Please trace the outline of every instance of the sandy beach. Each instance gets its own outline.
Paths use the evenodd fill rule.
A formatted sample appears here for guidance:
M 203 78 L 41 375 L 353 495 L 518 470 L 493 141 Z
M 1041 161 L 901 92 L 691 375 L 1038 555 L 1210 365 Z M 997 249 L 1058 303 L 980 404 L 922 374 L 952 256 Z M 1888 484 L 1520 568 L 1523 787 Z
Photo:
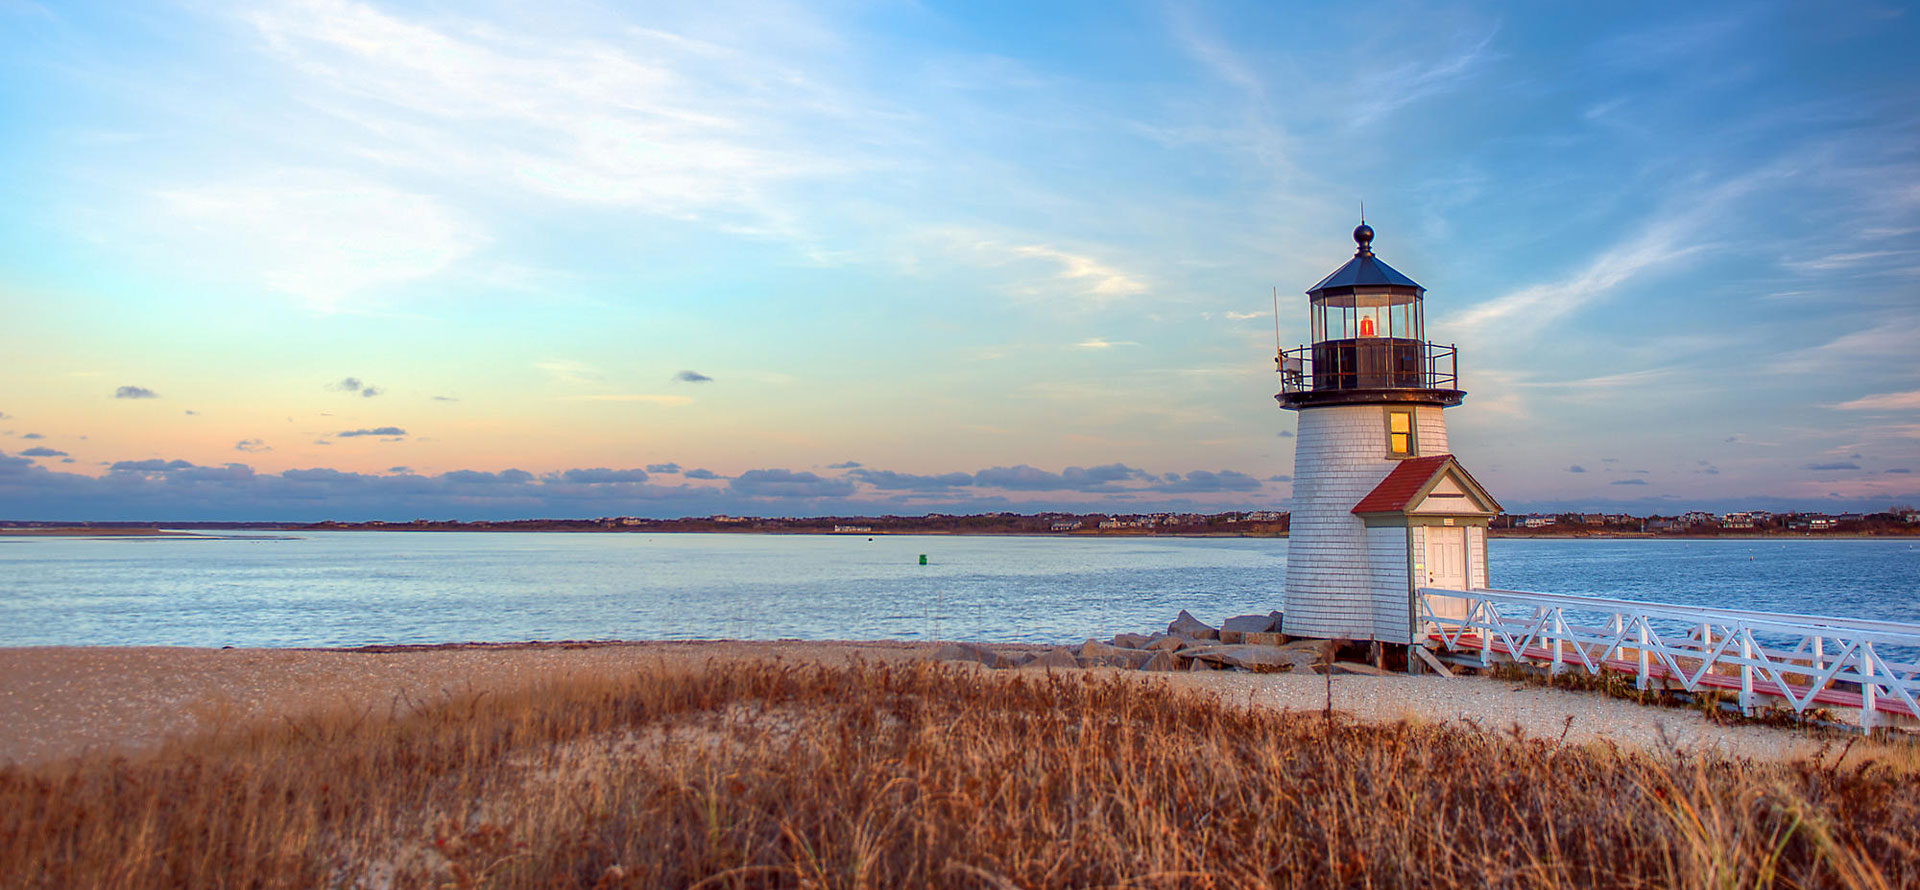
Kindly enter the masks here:
M 401 712 L 470 691 L 505 691 L 573 676 L 606 676 L 671 667 L 718 670 L 742 660 L 836 663 L 930 658 L 935 644 L 891 642 L 764 642 L 714 641 L 472 645 L 364 650 L 68 647 L 0 649 L 0 763 L 29 765 L 85 753 L 139 754 L 171 738 L 221 731 L 259 720 L 277 720 L 325 712 Z M 1716 750 L 1732 756 L 1771 759 L 1816 753 L 1827 740 L 1795 729 L 1711 724 L 1697 711 L 1637 704 L 1592 693 L 1552 689 L 1481 677 L 1338 675 L 1333 680 L 1334 708 L 1368 721 L 1469 722 L 1500 732 L 1518 726 L 1528 735 L 1577 743 L 1603 740 L 1650 750 L 1672 747 Z M 1166 674 L 1090 669 L 1094 673 L 1190 687 L 1219 696 L 1225 705 L 1294 710 L 1317 715 L 1325 703 L 1326 680 L 1318 675 L 1215 672 Z

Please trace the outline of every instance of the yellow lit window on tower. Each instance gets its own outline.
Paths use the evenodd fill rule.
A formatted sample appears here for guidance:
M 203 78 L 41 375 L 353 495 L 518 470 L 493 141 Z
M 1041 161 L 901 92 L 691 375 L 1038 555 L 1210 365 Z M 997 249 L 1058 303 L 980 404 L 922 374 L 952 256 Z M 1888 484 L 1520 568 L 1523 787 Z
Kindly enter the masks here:
M 1412 417 L 1411 412 L 1401 411 L 1389 411 L 1387 416 L 1390 454 L 1394 456 L 1412 456 L 1413 450 Z

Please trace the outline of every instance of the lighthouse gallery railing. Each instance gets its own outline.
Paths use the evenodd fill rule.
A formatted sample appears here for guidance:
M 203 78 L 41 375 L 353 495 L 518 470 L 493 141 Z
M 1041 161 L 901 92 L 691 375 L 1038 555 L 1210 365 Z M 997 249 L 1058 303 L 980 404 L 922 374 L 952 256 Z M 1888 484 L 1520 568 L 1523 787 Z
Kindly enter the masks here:
M 1512 591 L 1423 588 L 1418 591 L 1420 622 L 1430 640 L 1453 652 L 1477 653 L 1483 667 L 1499 658 L 1546 664 L 1554 674 L 1577 666 L 1591 675 L 1609 671 L 1634 673 L 1639 688 L 1647 689 L 1657 678 L 1689 692 L 1736 690 L 1742 712 L 1754 714 L 1762 697 L 1784 700 L 1796 714 L 1824 708 L 1857 708 L 1861 728 L 1872 728 L 1886 713 L 1920 716 L 1920 625 L 1902 623 Z
M 1457 348 L 1407 339 L 1380 337 L 1330 340 L 1279 352 L 1278 360 L 1283 392 L 1371 389 L 1454 389 L 1457 385 Z

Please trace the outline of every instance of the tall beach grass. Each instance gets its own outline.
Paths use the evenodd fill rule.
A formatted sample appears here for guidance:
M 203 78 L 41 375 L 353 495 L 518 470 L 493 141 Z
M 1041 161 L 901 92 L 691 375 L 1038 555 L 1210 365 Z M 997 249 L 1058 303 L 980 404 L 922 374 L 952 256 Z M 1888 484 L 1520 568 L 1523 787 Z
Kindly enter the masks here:
M 1268 887 L 1920 887 L 1920 786 L 1911 767 L 1854 756 L 1769 764 L 1564 745 L 1457 725 L 1376 724 L 1231 706 L 1166 684 L 1076 673 L 991 673 L 933 664 L 836 667 L 756 662 L 575 679 L 511 695 L 463 695 L 398 715 L 344 714 L 236 728 L 146 756 L 0 769 L 0 886 L 11 887 Z

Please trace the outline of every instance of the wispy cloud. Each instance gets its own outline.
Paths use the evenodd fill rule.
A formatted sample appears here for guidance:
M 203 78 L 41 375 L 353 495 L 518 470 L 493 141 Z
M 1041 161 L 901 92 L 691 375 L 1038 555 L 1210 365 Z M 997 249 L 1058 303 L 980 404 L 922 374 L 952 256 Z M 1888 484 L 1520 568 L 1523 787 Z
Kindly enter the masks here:
M 674 375 L 673 380 L 677 382 L 698 383 L 705 383 L 712 382 L 714 378 L 693 370 L 682 370 Z
M 599 381 L 601 377 L 597 371 L 581 362 L 563 359 L 548 359 L 533 363 L 534 367 L 548 374 L 551 379 L 557 382 L 568 384 L 585 384 Z
M 1143 293 L 1149 288 L 1137 277 L 1090 256 L 1045 245 L 1020 245 L 1007 248 L 1012 257 L 1036 260 L 1052 268 L 1052 273 L 1045 281 L 1045 285 L 1029 283 L 1020 288 L 1024 293 L 1039 294 L 1058 286 L 1097 304 Z
M 1829 406 L 1835 409 L 1884 412 L 1905 411 L 1920 411 L 1920 389 L 1912 391 L 1876 394 Z
M 1145 127 L 1149 134 L 1162 141 L 1198 141 L 1202 143 L 1241 142 L 1261 166 L 1284 175 L 1293 172 L 1289 159 L 1286 132 L 1276 120 L 1265 76 L 1247 57 L 1230 46 L 1228 41 L 1202 21 L 1196 8 L 1190 5 L 1175 5 L 1168 8 L 1170 31 L 1177 47 L 1215 77 L 1239 94 L 1239 116 L 1233 131 L 1215 131 L 1210 124 L 1197 128 Z M 1180 133 L 1177 139 L 1168 140 L 1167 135 Z
M 1891 315 L 1879 323 L 1845 333 L 1817 346 L 1807 347 L 1788 353 L 1780 361 L 1766 365 L 1766 370 L 1776 373 L 1809 374 L 1831 374 L 1846 370 L 1883 369 L 1897 368 L 1912 372 L 1913 343 L 1920 342 L 1920 316 L 1906 317 Z
M 1732 204 L 1764 184 L 1784 176 L 1784 167 L 1768 167 L 1692 192 L 1663 206 L 1642 221 L 1636 232 L 1594 255 L 1571 274 L 1556 281 L 1527 286 L 1463 310 L 1441 322 L 1446 327 L 1482 340 L 1526 340 L 1566 315 L 1614 295 L 1621 286 L 1637 278 L 1671 266 L 1675 261 L 1697 254 L 1708 246 L 1701 235 L 1712 231 L 1708 223 L 1727 212 Z
M 1884 250 L 1880 251 L 1844 251 L 1801 260 L 1784 261 L 1782 265 L 1800 272 L 1825 274 L 1839 270 L 1850 269 L 1879 260 L 1911 258 L 1916 254 L 1912 251 L 1901 251 Z
M 267 287 L 302 299 L 317 309 L 340 309 L 348 298 L 373 289 L 420 280 L 438 274 L 479 247 L 485 240 L 460 213 L 433 196 L 399 189 L 359 175 L 303 168 L 282 168 L 239 181 L 180 186 L 155 191 L 164 211 L 180 225 L 175 236 L 196 259 L 255 276 Z
M 1626 389 L 1633 389 L 1670 380 L 1675 374 L 1675 368 L 1649 368 L 1640 370 L 1581 378 L 1558 380 L 1515 380 L 1509 385 L 1531 388 L 1555 389 L 1608 392 Z
M 1365 73 L 1354 87 L 1357 98 L 1347 119 L 1353 127 L 1367 125 L 1386 117 L 1401 107 L 1420 102 L 1437 95 L 1462 89 L 1496 56 L 1489 49 L 1498 33 L 1497 28 L 1476 37 L 1471 37 L 1439 58 L 1428 61 L 1408 60 L 1397 65 L 1361 66 Z
M 393 426 L 385 426 L 374 428 L 365 428 L 339 432 L 334 435 L 338 438 L 371 437 L 403 437 L 407 435 L 406 430 Z
M 113 397 L 117 399 L 156 399 L 160 397 L 155 391 L 141 386 L 126 385 L 117 388 Z
M 1139 343 L 1132 341 L 1109 341 L 1103 338 L 1092 337 L 1075 344 L 1075 348 L 1102 350 L 1117 347 L 1126 347 L 1139 346 Z
M 586 394 L 562 397 L 563 401 L 591 401 L 647 403 L 668 406 L 679 406 L 689 404 L 694 400 L 687 396 L 676 395 L 642 394 L 609 393 L 607 394 Z
M 410 17 L 340 0 L 249 4 L 240 15 L 263 38 L 266 55 L 305 77 L 301 92 L 340 119 L 342 149 L 394 165 L 501 183 L 560 201 L 632 207 L 674 218 L 710 217 L 747 229 L 782 228 L 790 215 L 777 195 L 785 184 L 859 170 L 868 129 L 892 119 L 824 81 L 820 72 L 750 45 L 724 45 L 653 27 L 620 28 L 589 39 L 445 18 Z M 757 30 L 738 26 L 727 33 L 741 39 Z
M 1504 338 L 1526 338 L 1562 317 L 1611 294 L 1617 287 L 1637 276 L 1700 250 L 1701 246 L 1687 243 L 1688 226 L 1675 220 L 1655 218 L 1634 235 L 1596 255 L 1577 271 L 1557 281 L 1528 286 L 1465 309 L 1442 323 L 1463 335 L 1486 337 L 1498 331 Z

